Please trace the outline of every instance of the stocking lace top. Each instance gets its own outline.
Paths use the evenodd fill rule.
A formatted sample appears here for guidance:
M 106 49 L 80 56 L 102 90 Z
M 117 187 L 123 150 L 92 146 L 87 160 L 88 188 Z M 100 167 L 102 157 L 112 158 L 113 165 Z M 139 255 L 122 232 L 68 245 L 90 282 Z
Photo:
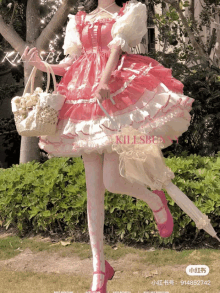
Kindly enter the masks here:
M 110 49 L 119 45 L 120 45 L 123 52 L 131 53 L 131 48 L 137 46 L 141 41 L 143 37 L 146 33 L 147 29 L 146 25 L 147 19 L 146 5 L 141 3 L 136 0 L 131 0 L 126 2 L 125 8 L 122 16 L 117 15 L 120 13 L 115 13 L 113 14 L 107 11 L 112 17 L 115 21 L 111 29 L 111 33 L 112 39 L 107 45 Z M 73 60 L 77 59 L 81 55 L 82 51 L 82 45 L 79 33 L 77 29 L 76 22 L 76 15 L 68 14 L 69 20 L 67 24 L 63 47 L 64 51 L 64 55 L 69 55 L 63 59 L 60 63 L 67 62 L 71 65 Z M 86 21 L 92 25 L 92 21 L 91 23 Z

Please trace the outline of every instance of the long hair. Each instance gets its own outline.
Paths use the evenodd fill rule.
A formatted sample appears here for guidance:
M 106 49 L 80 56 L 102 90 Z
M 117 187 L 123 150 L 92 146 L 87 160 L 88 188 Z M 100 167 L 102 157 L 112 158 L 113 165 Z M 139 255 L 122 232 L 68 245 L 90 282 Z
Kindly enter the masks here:
M 98 7 L 98 0 L 77 0 L 77 3 L 76 1 L 75 6 L 70 13 L 76 14 L 79 10 L 81 10 L 85 11 L 87 14 L 90 13 Z M 115 0 L 115 2 L 118 6 L 122 7 L 124 2 L 125 3 L 129 1 L 130 0 Z M 139 2 L 146 4 L 146 0 L 136 0 Z M 80 9 L 79 8 L 80 6 Z
M 89 13 L 96 9 L 98 6 L 98 0 L 87 0 L 83 1 L 80 1 L 81 3 L 84 7 L 84 11 L 87 13 Z M 115 0 L 115 2 L 118 6 L 122 7 L 123 5 L 123 3 L 125 3 L 129 0 L 125 1 L 127 0 Z

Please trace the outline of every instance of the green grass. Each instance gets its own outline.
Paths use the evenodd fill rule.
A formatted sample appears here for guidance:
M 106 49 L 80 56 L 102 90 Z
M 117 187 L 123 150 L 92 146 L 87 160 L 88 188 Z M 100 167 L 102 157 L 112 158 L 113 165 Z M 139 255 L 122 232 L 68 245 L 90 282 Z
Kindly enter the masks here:
M 105 257 L 115 269 L 116 273 L 112 281 L 108 282 L 108 288 L 109 293 L 116 291 L 126 291 L 134 293 L 142 293 L 145 291 L 166 291 L 170 293 L 191 293 L 207 292 L 220 293 L 219 266 L 220 251 L 215 249 L 209 249 L 187 250 L 179 252 L 174 250 L 166 249 L 151 251 L 130 247 L 118 242 L 116 251 L 109 245 L 104 244 L 104 251 Z M 86 267 L 84 272 L 80 273 L 43 273 L 24 271 L 14 271 L 3 265 L 0 266 L 0 293 L 45 293 L 64 292 L 85 293 L 90 287 L 92 281 L 92 254 L 90 244 L 84 243 L 74 242 L 67 246 L 63 246 L 59 243 L 44 242 L 37 237 L 33 238 L 20 238 L 16 236 L 9 236 L 5 238 L 0 238 L 0 261 L 12 258 L 21 253 L 21 250 L 28 248 L 34 253 L 45 251 L 49 254 L 57 253 L 62 257 L 72 257 L 76 256 L 87 263 L 90 258 L 91 266 Z M 190 264 L 204 264 L 210 267 L 210 271 L 209 275 L 201 277 L 196 276 L 194 277 L 186 275 L 185 268 Z M 194 286 L 180 284 L 181 280 L 202 280 L 211 280 L 211 286 L 200 285 Z M 153 280 L 167 280 L 167 279 L 176 281 L 176 285 L 162 286 L 151 285 Z M 156 271 L 158 272 L 147 277 L 146 274 Z

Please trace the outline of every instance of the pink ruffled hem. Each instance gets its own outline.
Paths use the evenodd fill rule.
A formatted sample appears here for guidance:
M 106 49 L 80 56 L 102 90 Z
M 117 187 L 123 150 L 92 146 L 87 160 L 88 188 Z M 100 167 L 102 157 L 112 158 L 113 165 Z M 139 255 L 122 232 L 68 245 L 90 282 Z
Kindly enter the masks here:
M 161 82 L 152 92 L 146 89 L 139 99 L 137 103 L 119 111 L 111 116 L 115 121 L 119 128 L 130 125 L 144 134 L 151 136 L 161 136 L 164 140 L 164 149 L 172 144 L 172 140 L 176 140 L 189 128 L 191 118 L 190 113 L 194 99 L 186 96 L 180 93 L 175 93 L 171 91 Z M 117 133 L 117 130 L 109 119 L 105 115 L 94 120 L 80 121 L 75 122 L 70 119 L 64 119 L 59 121 L 56 134 L 52 136 L 41 136 L 39 140 L 39 147 L 49 153 L 51 157 L 78 157 L 85 153 L 97 152 L 101 154 L 105 151 L 112 152 L 111 145 L 112 143 L 111 136 Z

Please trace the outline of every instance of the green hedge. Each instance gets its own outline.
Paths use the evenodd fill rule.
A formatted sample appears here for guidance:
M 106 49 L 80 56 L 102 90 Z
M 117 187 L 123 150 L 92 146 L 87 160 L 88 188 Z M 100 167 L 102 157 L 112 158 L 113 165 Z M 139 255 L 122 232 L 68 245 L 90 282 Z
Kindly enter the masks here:
M 15 165 L 7 169 L 0 169 L 0 223 L 7 229 L 12 226 L 17 227 L 21 236 L 31 230 L 36 233 L 46 232 L 64 232 L 72 235 L 80 230 L 82 234 L 88 236 L 87 213 L 87 199 L 84 166 L 81 158 L 53 158 L 42 164 L 34 161 L 26 164 Z M 166 193 L 170 209 L 174 219 L 174 233 L 168 238 L 160 238 L 152 211 L 144 201 L 126 195 L 112 194 L 106 190 L 105 199 L 105 226 L 104 233 L 107 239 L 113 241 L 160 243 L 173 243 L 177 240 L 184 239 L 185 235 L 194 237 L 197 229 L 194 223 Z M 181 157 L 169 157 L 165 159 L 167 164 L 175 174 L 174 183 L 191 199 L 202 212 L 208 215 L 215 230 L 219 232 L 220 198 L 220 153 L 213 157 L 202 157 L 195 155 L 188 156 L 183 153 Z

